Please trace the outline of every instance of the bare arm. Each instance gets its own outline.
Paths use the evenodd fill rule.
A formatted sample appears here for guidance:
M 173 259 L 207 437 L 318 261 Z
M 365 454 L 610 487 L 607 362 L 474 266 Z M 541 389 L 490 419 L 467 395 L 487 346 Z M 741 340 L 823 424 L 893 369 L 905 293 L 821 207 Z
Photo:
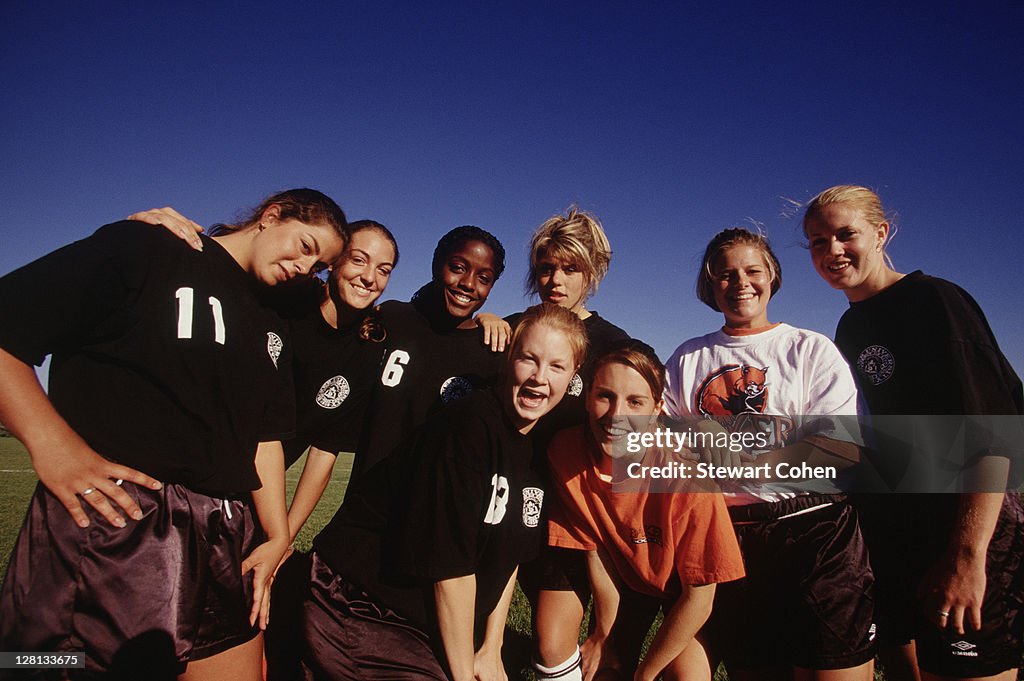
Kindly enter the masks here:
M 979 631 L 982 625 L 981 606 L 987 582 L 985 571 L 987 549 L 995 529 L 1005 494 L 1000 492 L 973 492 L 961 494 L 958 503 L 958 513 L 944 554 L 929 570 L 922 581 L 920 592 L 926 610 L 924 616 L 941 628 L 949 628 L 961 635 L 967 627 Z M 1009 459 L 987 456 L 982 458 L 967 475 L 976 477 L 982 476 L 989 481 L 1000 475 L 1004 481 L 1009 473 Z
M 505 626 L 514 591 L 518 568 L 512 574 L 497 604 L 487 619 L 484 639 L 480 648 L 476 653 L 474 659 L 474 677 L 481 681 L 508 681 L 502 661 L 501 655 Z
M 470 575 L 442 580 L 434 584 L 434 592 L 439 628 L 444 649 L 452 675 L 453 681 L 471 681 L 474 677 L 474 622 L 476 579 L 475 573 Z
M 594 623 L 593 630 L 581 647 L 581 651 L 584 681 L 590 681 L 601 668 L 621 669 L 621 663 L 615 656 L 614 651 L 610 644 L 610 636 L 617 614 L 620 596 L 619 586 L 613 578 L 606 564 L 608 560 L 598 550 L 587 552 L 587 568 L 594 600 L 593 619 Z
M 832 466 L 839 470 L 855 465 L 862 459 L 862 450 L 860 446 L 850 442 L 814 435 L 784 447 L 767 452 L 756 459 L 756 464 L 767 464 L 773 467 L 778 463 L 799 464 L 804 463 L 810 466 Z
M 127 219 L 139 221 L 154 225 L 161 225 L 186 242 L 196 250 L 203 251 L 202 241 L 198 235 L 204 231 L 202 226 L 187 218 L 171 207 L 165 207 L 134 213 Z
M 710 615 L 714 598 L 715 584 L 698 586 L 684 585 L 680 596 L 667 614 L 643 661 L 639 666 L 634 677 L 636 681 L 652 681 L 690 644 L 697 632 Z
M 275 573 L 290 543 L 285 498 L 283 452 L 280 442 L 261 442 L 258 446 L 255 458 L 256 467 L 262 484 L 261 488 L 252 493 L 255 509 L 267 538 L 265 542 L 256 547 L 242 563 L 242 574 L 254 570 L 254 596 L 252 609 L 250 613 L 250 623 L 254 625 L 258 621 L 261 629 L 265 629 L 269 618 L 270 587 Z
M 88 527 L 89 521 L 78 495 L 87 501 L 113 525 L 123 527 L 126 523 L 114 503 L 135 520 L 141 518 L 141 511 L 136 503 L 115 481 L 120 480 L 128 481 L 153 489 L 161 489 L 161 483 L 138 471 L 112 462 L 99 455 L 76 433 L 56 410 L 43 390 L 33 368 L 0 348 L 0 421 L 26 446 L 39 479 L 60 501 L 80 527 Z
M 287 514 L 290 542 L 294 542 L 297 535 L 320 500 L 332 474 L 336 460 L 335 454 L 314 447 L 310 447 L 304 467 Z

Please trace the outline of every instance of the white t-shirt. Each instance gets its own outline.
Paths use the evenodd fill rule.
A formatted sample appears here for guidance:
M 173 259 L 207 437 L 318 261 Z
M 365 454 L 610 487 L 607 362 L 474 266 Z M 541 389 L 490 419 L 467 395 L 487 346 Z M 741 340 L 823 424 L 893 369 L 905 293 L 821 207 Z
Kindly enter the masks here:
M 676 349 L 668 362 L 664 397 L 666 414 L 681 420 L 697 417 L 734 416 L 733 429 L 762 433 L 767 446 L 748 452 L 756 456 L 814 435 L 860 444 L 860 436 L 853 419 L 838 420 L 821 417 L 857 415 L 857 392 L 850 369 L 833 342 L 821 334 L 782 323 L 752 334 L 731 335 L 722 330 L 686 341 Z M 729 505 L 736 505 L 779 500 L 811 492 L 834 493 L 841 491 L 835 479 L 822 477 L 798 482 L 747 480 L 735 477 L 721 480 Z

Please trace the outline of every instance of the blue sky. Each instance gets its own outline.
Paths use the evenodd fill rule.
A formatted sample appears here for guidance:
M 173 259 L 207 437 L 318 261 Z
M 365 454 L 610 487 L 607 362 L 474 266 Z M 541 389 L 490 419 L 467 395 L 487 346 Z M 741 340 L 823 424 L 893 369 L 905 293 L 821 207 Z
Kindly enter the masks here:
M 404 255 L 386 297 L 405 299 L 429 276 L 429 255 L 438 237 L 454 225 L 476 223 L 499 236 L 509 252 L 508 270 L 492 293 L 489 310 L 506 314 L 527 305 L 522 286 L 529 235 L 545 218 L 575 202 L 601 216 L 614 248 L 611 271 L 591 307 L 667 355 L 683 339 L 718 328 L 722 319 L 697 301 L 692 290 L 701 252 L 711 235 L 724 227 L 760 223 L 776 245 L 786 277 L 769 317 L 832 334 L 846 301 L 817 278 L 800 243 L 799 219 L 783 216 L 786 199 L 805 200 L 829 185 L 848 181 L 872 186 L 897 215 L 901 230 L 890 251 L 900 271 L 919 269 L 957 281 L 979 300 L 1012 364 L 1024 371 L 1024 319 L 1019 292 L 1024 101 L 1024 52 L 1018 46 L 1024 15 L 1021 3 L 862 3 L 845 5 L 754 3 L 455 3 L 323 2 L 287 9 L 283 3 L 4 2 L 0 7 L 5 32 L 0 52 L 0 274 L 141 208 L 171 204 L 204 223 L 227 220 L 273 191 L 294 186 L 314 186 L 334 196 L 352 219 L 371 217 L 392 227 Z

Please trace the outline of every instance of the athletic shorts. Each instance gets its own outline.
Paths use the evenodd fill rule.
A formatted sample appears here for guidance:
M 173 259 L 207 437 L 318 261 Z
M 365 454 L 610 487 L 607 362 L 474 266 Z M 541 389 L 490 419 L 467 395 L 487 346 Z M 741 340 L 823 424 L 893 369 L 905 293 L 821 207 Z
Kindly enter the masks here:
M 11 558 L 0 597 L 0 650 L 44 652 L 84 651 L 86 669 L 68 672 L 71 678 L 88 678 L 107 671 L 112 678 L 139 678 L 141 669 L 147 678 L 161 678 L 182 671 L 187 661 L 207 658 L 253 639 L 259 631 L 248 622 L 253 596 L 251 576 L 241 575 L 241 562 L 263 539 L 249 499 L 226 500 L 209 497 L 176 484 L 166 484 L 158 492 L 124 482 L 124 489 L 141 507 L 144 518 L 117 529 L 88 506 L 90 527 L 79 528 L 61 503 L 41 485 L 37 486 Z
M 621 677 L 632 678 L 640 662 L 643 644 L 658 614 L 662 609 L 666 614 L 675 602 L 674 598 L 657 597 L 641 593 L 623 586 L 620 592 L 620 602 L 611 633 L 611 644 L 621 664 Z
M 303 659 L 306 681 L 338 681 L 347 680 L 370 681 L 447 681 L 447 677 L 426 633 L 394 612 L 375 603 L 372 598 L 336 574 L 314 552 L 312 556 L 310 596 L 305 602 L 303 629 L 307 647 Z
M 304 603 L 310 591 L 310 576 L 311 558 L 309 554 L 295 552 L 279 567 L 272 585 L 270 618 L 264 637 L 267 681 L 291 681 L 302 678 L 301 659 L 304 642 L 302 630 Z
M 533 605 L 537 602 L 538 591 L 575 591 L 585 608 L 590 598 L 590 585 L 586 562 L 586 551 L 544 545 L 541 549 L 539 555 L 534 559 L 520 566 L 518 577 L 521 589 Z
M 872 535 L 872 560 L 881 563 L 880 578 L 886 589 L 879 594 L 888 599 L 882 603 L 887 618 L 881 623 L 891 628 L 891 633 L 881 626 L 879 632 L 887 635 L 884 642 L 897 644 L 916 639 L 920 668 L 935 674 L 954 677 L 977 677 L 994 675 L 1006 670 L 1019 667 L 1024 643 L 1024 513 L 1019 495 L 1012 493 L 1005 496 L 998 520 L 986 556 L 986 589 L 982 604 L 982 631 L 968 631 L 963 635 L 936 628 L 917 597 L 919 584 L 924 574 L 944 551 L 958 499 L 955 495 L 907 495 L 901 499 L 875 499 L 873 511 L 901 503 L 906 517 L 918 517 L 917 530 L 923 536 L 907 539 L 903 530 L 907 523 L 897 521 Z M 929 524 L 920 518 L 921 508 L 909 508 L 907 504 L 934 505 L 936 501 L 942 504 L 941 508 L 928 508 L 933 516 L 941 516 L 950 520 Z
M 747 572 L 746 578 L 718 585 L 712 615 L 700 634 L 714 654 L 722 655 L 727 667 L 750 670 L 795 666 L 815 670 L 842 669 L 859 666 L 873 658 L 873 577 L 854 509 L 841 496 L 805 495 L 784 501 L 729 507 Z

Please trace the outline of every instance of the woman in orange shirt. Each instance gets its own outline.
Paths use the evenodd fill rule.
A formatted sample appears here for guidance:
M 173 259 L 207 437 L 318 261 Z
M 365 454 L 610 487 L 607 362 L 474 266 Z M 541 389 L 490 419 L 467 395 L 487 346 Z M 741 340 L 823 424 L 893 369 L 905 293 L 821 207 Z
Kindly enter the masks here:
M 585 678 L 614 679 L 711 678 L 707 660 L 693 638 L 710 613 L 716 584 L 744 576 L 742 560 L 724 501 L 715 489 L 667 480 L 649 481 L 642 467 L 675 464 L 674 471 L 685 471 L 690 462 L 678 454 L 640 447 L 639 435 L 657 425 L 664 385 L 664 367 L 650 347 L 636 339 L 618 342 L 594 362 L 594 378 L 586 395 L 587 424 L 557 434 L 550 448 L 553 482 L 562 503 L 548 525 L 550 545 L 588 551 L 588 568 L 595 596 L 594 629 L 582 649 Z M 665 619 L 642 663 L 638 659 L 643 640 L 659 609 L 665 609 Z

